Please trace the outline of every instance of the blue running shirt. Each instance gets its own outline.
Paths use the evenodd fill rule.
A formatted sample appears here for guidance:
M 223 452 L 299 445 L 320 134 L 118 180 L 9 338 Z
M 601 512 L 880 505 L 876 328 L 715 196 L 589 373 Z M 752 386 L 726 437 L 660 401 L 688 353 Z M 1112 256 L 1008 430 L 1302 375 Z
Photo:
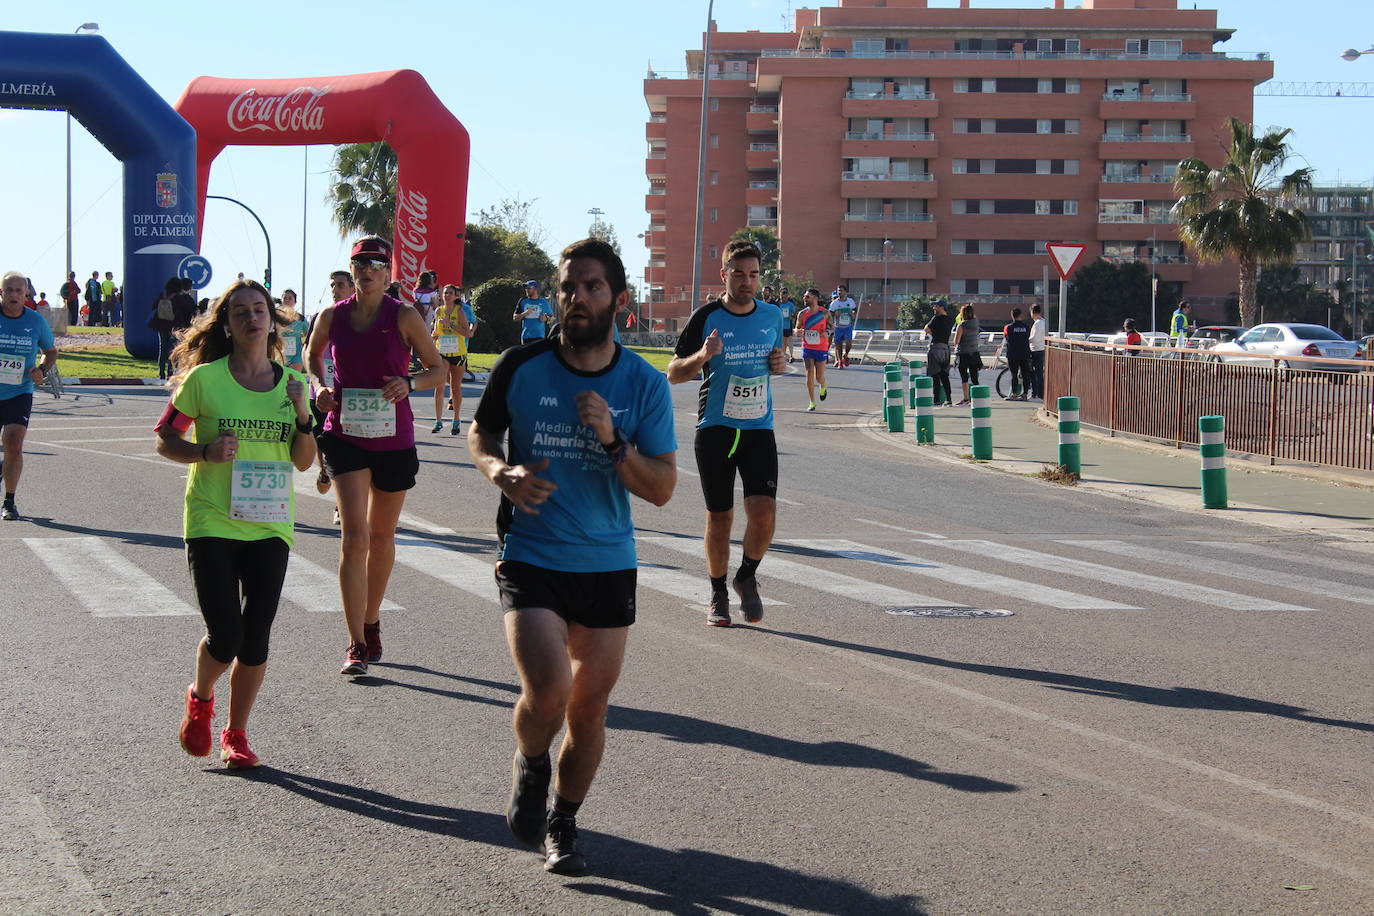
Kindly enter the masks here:
M 44 318 L 36 311 L 25 307 L 19 317 L 11 318 L 0 313 L 0 400 L 7 400 L 21 395 L 34 393 L 34 384 L 28 373 L 37 364 L 36 355 L 39 350 L 51 349 L 55 345 L 51 329 Z
M 500 558 L 562 571 L 603 572 L 636 568 L 637 560 L 629 495 L 593 430 L 580 424 L 575 396 L 589 390 L 598 392 L 609 403 L 615 426 L 625 441 L 647 456 L 656 456 L 677 450 L 670 390 L 665 376 L 637 354 L 619 347 L 609 367 L 593 374 L 575 370 L 561 360 L 555 337 L 506 351 L 494 365 L 473 420 L 485 431 L 499 435 L 508 431 L 507 461 L 514 466 L 549 459 L 549 467 L 535 473 L 558 487 L 535 514 L 522 512 L 503 496 L 497 525 L 502 541 Z
M 744 315 L 737 315 L 729 311 L 721 300 L 712 300 L 693 313 L 678 340 L 675 357 L 689 357 L 697 353 L 714 330 L 718 332 L 723 344 L 723 351 L 706 363 L 699 395 L 698 427 L 723 426 L 739 429 L 773 429 L 769 352 L 783 347 L 783 316 L 778 306 L 756 300 L 752 311 Z
M 521 319 L 521 339 L 536 338 L 544 338 L 547 328 L 539 316 L 546 315 L 553 316 L 554 312 L 552 307 L 546 298 L 541 297 L 537 299 L 522 298 L 516 310 L 518 314 L 531 309 L 537 310 L 538 314 Z

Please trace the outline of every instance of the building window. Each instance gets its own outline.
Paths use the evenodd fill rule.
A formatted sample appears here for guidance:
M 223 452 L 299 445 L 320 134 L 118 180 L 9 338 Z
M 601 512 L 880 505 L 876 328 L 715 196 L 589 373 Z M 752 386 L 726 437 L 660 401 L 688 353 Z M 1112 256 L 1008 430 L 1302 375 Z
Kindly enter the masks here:
M 714 97 L 709 99 L 709 111 L 719 111 L 719 99 Z
M 708 256 L 711 261 L 715 260 L 719 257 L 718 248 L 715 246 L 710 246 L 708 250 Z
M 1137 55 L 1141 54 L 1141 39 L 1128 39 L 1125 43 L 1125 53 L 1129 55 Z
M 719 134 L 711 134 L 709 138 L 709 144 L 710 148 L 715 149 L 719 148 Z
M 710 185 L 719 185 L 719 174 L 717 170 L 713 170 L 709 172 L 710 178 Z
M 708 220 L 713 223 L 718 221 L 718 208 L 710 208 L 708 212 Z

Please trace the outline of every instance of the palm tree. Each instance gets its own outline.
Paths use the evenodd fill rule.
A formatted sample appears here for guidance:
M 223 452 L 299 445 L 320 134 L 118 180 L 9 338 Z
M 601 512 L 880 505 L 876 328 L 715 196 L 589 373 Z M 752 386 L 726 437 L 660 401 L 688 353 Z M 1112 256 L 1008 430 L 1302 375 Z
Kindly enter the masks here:
M 1173 188 L 1180 197 L 1173 209 L 1180 236 L 1201 262 L 1215 262 L 1234 256 L 1239 262 L 1238 290 L 1242 325 L 1253 326 L 1256 309 L 1256 279 L 1259 265 L 1291 262 L 1299 242 L 1311 237 L 1311 228 L 1304 213 L 1295 207 L 1296 196 L 1311 187 L 1312 169 L 1303 168 L 1278 177 L 1292 152 L 1286 141 L 1292 129 L 1272 130 L 1257 138 L 1252 125 L 1235 118 L 1228 118 L 1231 142 L 1222 165 L 1214 169 L 1198 157 L 1180 161 Z
M 385 142 L 348 144 L 336 147 L 332 165 L 334 177 L 326 196 L 332 206 L 334 219 L 342 237 L 346 238 L 359 234 L 368 234 L 390 239 L 393 234 L 397 194 L 397 158 L 393 149 Z

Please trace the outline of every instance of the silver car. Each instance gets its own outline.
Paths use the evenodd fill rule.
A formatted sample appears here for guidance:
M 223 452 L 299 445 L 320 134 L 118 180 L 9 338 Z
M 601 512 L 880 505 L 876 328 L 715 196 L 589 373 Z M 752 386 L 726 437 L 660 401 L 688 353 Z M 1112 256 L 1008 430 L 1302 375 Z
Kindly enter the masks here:
M 1313 324 L 1268 323 L 1255 326 L 1232 341 L 1218 343 L 1206 352 L 1209 358 L 1228 362 L 1276 365 L 1282 369 L 1357 372 L 1361 369 L 1360 365 L 1297 360 L 1290 363 L 1283 357 L 1327 357 L 1343 359 L 1355 359 L 1358 346 L 1326 327 Z

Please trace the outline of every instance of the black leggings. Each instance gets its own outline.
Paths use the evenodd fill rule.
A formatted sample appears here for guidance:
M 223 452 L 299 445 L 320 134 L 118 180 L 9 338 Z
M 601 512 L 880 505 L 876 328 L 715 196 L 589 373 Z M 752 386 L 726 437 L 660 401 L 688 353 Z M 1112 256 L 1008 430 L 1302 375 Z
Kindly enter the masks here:
M 291 549 L 281 538 L 273 537 L 252 541 L 210 537 L 186 539 L 188 565 L 208 634 L 208 653 L 223 665 L 237 659 L 244 665 L 256 666 L 266 662 L 271 628 L 277 609 Z

